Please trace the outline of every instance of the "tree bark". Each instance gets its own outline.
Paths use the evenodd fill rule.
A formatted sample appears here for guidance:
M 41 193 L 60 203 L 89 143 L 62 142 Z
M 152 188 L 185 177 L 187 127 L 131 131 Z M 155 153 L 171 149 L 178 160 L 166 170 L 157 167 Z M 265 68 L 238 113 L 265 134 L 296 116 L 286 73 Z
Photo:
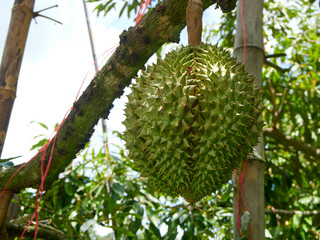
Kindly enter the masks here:
M 241 0 L 238 2 L 237 13 L 237 22 L 234 54 L 238 61 L 243 63 L 244 48 L 246 48 L 245 56 L 245 65 L 249 72 L 255 76 L 255 84 L 261 87 L 262 83 L 262 67 L 264 55 L 263 46 L 262 18 L 263 0 Z M 260 240 L 265 240 L 264 195 L 264 162 L 260 159 L 250 156 L 248 161 L 244 178 L 241 189 L 242 197 L 240 200 L 245 206 L 251 217 L 251 223 L 247 233 L 247 239 Z M 233 202 L 234 206 L 234 239 L 238 239 L 241 235 L 237 222 L 237 214 L 239 214 L 239 204 L 237 207 L 239 188 L 238 190 L 239 184 L 234 184 L 234 198 Z M 263 160 L 264 156 L 264 150 L 263 139 L 261 135 L 259 144 L 255 148 L 256 152 L 260 155 Z M 243 23 L 242 14 L 243 13 L 244 21 Z M 243 4 L 243 8 L 241 8 L 241 4 Z M 244 33 L 244 28 L 245 26 L 245 36 Z
M 37 224 L 39 224 L 37 232 L 37 238 L 39 238 L 49 240 L 67 240 L 68 238 L 63 232 L 50 226 L 39 223 Z M 14 237 L 20 237 L 23 232 L 27 224 L 26 223 L 22 224 L 17 224 L 13 222 L 8 222 L 6 225 L 8 231 L 11 238 L 12 239 L 14 239 Z M 35 231 L 35 226 L 31 225 L 32 226 L 29 226 L 25 234 L 24 233 L 24 237 L 28 237 L 33 239 Z
M 16 92 L 19 74 L 27 37 L 31 20 L 33 17 L 34 0 L 15 0 L 14 6 L 13 6 L 10 24 L 4 49 L 0 69 L 0 158 L 2 152 L 11 113 L 14 101 L 16 96 Z
M 0 239 L 2 240 L 6 240 L 8 239 L 7 230 L 6 232 L 5 222 L 7 214 L 8 208 L 10 204 L 14 192 L 10 190 L 6 190 L 0 200 Z
M 78 152 L 82 149 L 89 140 L 93 132 L 94 127 L 101 117 L 107 117 L 112 106 L 112 102 L 123 94 L 123 89 L 131 83 L 131 80 L 144 65 L 149 58 L 166 42 L 178 42 L 180 33 L 186 24 L 186 9 L 188 0 L 164 0 L 158 4 L 155 8 L 145 15 L 137 26 L 129 28 L 120 35 L 120 45 L 105 65 L 91 82 L 78 101 L 74 103 L 73 108 L 62 125 L 60 130 L 57 135 L 57 139 L 53 153 L 52 162 L 44 188 L 50 188 L 51 184 L 65 168 L 75 157 Z M 14 177 L 7 188 L 16 191 L 28 187 L 35 187 L 40 183 L 41 177 L 41 158 L 43 151 L 42 151 Z M 0 171 L 0 189 L 2 189 L 10 178 L 20 167 L 19 165 Z M 46 153 L 44 164 L 45 168 L 47 166 L 49 157 L 53 142 L 51 142 Z M 202 1 L 205 9 L 214 3 L 209 0 Z M 220 1 L 219 5 L 230 1 L 230 0 Z

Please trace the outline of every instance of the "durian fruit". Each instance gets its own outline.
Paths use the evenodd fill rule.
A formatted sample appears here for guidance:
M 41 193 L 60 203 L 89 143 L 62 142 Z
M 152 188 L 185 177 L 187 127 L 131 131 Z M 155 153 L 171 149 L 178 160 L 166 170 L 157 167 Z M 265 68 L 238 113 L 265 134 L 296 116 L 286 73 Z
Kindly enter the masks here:
M 148 67 L 141 75 L 132 86 L 125 111 L 126 119 L 124 123 L 126 130 L 124 134 L 126 146 L 129 151 L 129 157 L 133 159 L 136 166 L 148 180 L 149 185 L 156 191 L 172 196 L 182 196 L 191 203 L 195 203 L 205 196 L 217 190 L 231 178 L 233 169 L 237 168 L 246 158 L 256 144 L 263 124 L 259 117 L 262 110 L 259 89 L 253 84 L 254 78 L 248 74 L 244 67 L 231 57 L 229 52 L 218 47 L 207 44 L 201 44 L 200 46 L 192 47 L 187 46 L 175 51 L 170 52 L 162 62 Z

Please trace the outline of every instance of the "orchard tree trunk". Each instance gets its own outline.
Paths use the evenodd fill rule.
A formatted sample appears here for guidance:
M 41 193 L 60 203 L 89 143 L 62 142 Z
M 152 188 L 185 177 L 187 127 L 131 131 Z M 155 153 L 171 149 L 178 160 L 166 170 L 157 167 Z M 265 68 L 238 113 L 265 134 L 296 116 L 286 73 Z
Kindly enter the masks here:
M 4 49 L 0 69 L 0 158 L 2 152 L 11 113 L 16 94 L 17 84 L 26 41 L 30 24 L 33 17 L 34 0 L 15 0 L 14 6 L 13 6 L 10 24 Z
M 244 211 L 244 205 L 250 214 L 251 220 L 247 232 L 247 239 L 254 240 L 265 240 L 265 234 L 264 201 L 264 148 L 262 136 L 261 135 L 259 144 L 255 148 L 255 152 L 254 156 L 250 156 L 246 166 L 243 167 L 237 171 L 239 177 L 241 170 L 244 177 L 241 190 L 242 194 L 242 199 L 239 195 L 239 181 L 234 181 L 234 198 L 233 202 L 234 206 L 234 238 L 235 240 L 241 237 L 241 234 L 239 230 L 239 225 L 245 225 L 244 221 L 244 217 L 242 222 L 238 223 L 237 218 L 241 221 L 241 216 Z M 244 49 L 246 49 L 245 54 L 245 65 L 249 72 L 255 76 L 255 84 L 261 87 L 262 83 L 262 68 L 264 55 L 263 46 L 262 18 L 263 0 L 239 0 L 237 10 L 237 22 L 234 54 L 239 62 L 243 62 L 244 57 Z M 237 204 L 239 196 L 240 198 L 240 205 Z

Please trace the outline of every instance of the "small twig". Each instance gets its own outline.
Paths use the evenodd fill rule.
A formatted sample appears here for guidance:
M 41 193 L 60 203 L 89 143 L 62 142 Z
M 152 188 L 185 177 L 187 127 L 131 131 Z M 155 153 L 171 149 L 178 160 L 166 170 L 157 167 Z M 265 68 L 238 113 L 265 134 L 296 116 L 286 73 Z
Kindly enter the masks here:
M 54 22 L 62 25 L 62 22 L 56 20 L 52 18 L 45 16 L 41 14 L 38 13 L 48 10 L 49 9 L 51 9 L 57 7 L 58 7 L 58 5 L 54 5 L 54 6 L 49 7 L 38 11 L 33 13 L 33 17 L 35 20 L 36 22 L 36 17 L 41 17 L 54 21 Z
M 265 60 L 265 65 L 275 68 L 276 70 L 282 73 L 284 73 L 288 71 L 291 71 L 289 70 L 293 67 L 291 66 L 288 68 L 282 68 L 275 64 L 267 60 Z
M 287 55 L 284 53 L 277 53 L 279 54 L 273 54 L 267 55 L 266 54 L 265 59 L 271 58 L 284 57 Z
M 38 15 L 33 18 L 40 16 L 38 17 L 42 17 L 53 21 L 56 23 L 63 25 L 62 22 L 56 20 L 52 18 L 39 14 L 36 14 Z
M 286 85 L 282 98 L 281 97 L 280 108 L 279 106 L 277 117 L 279 116 L 283 109 L 286 97 L 288 93 L 290 83 L 287 84 L 289 85 Z
M 58 7 L 58 5 L 53 5 L 53 6 L 45 8 L 36 12 L 37 13 L 41 13 L 39 12 L 45 11 L 52 8 Z

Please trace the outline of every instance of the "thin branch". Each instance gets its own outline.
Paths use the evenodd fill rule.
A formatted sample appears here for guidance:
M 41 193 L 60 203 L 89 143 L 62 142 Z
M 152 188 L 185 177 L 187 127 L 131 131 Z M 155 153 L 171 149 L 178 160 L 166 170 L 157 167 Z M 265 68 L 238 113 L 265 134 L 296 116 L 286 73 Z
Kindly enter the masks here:
M 36 22 L 36 17 L 41 17 L 54 21 L 54 22 L 62 25 L 62 22 L 56 20 L 52 18 L 45 16 L 41 14 L 38 13 L 54 8 L 59 6 L 57 5 L 53 5 L 53 6 L 45 8 L 41 10 L 37 11 L 33 13 L 33 17 L 35 20 Z
M 286 97 L 289 91 L 289 85 L 290 85 L 292 84 L 288 83 L 285 88 L 284 92 L 281 99 L 280 106 L 278 110 L 277 118 L 279 115 L 280 115 L 283 109 Z
M 272 113 L 273 117 L 273 125 L 271 126 L 276 126 L 277 118 L 278 114 L 278 110 L 276 102 L 275 91 L 272 85 L 271 79 L 269 78 L 267 78 L 267 85 L 269 89 L 271 98 L 271 101 L 273 105 L 273 109 Z
M 38 11 L 35 13 L 39 13 L 53 8 L 57 8 L 58 7 L 57 3 L 56 5 L 51 6 Z
M 49 17 L 45 16 L 41 14 L 36 14 L 38 15 L 33 18 L 40 16 L 38 17 L 42 17 L 53 21 L 56 23 L 63 25 L 63 23 L 59 21 Z
M 264 61 L 265 65 L 272 67 L 278 71 L 282 73 L 284 73 L 290 71 L 290 69 L 291 69 L 293 65 L 288 68 L 282 68 L 275 64 L 267 60 Z
M 320 160 L 320 149 L 312 147 L 310 144 L 294 139 L 289 136 L 287 136 L 281 132 L 276 128 L 265 128 L 264 131 L 264 136 L 274 139 L 275 141 L 280 143 L 288 149 L 290 149 L 290 147 L 292 147 L 296 150 L 303 152 L 304 154 L 308 156 L 312 156 L 315 160 Z
M 273 54 L 267 55 L 266 54 L 265 59 L 271 58 L 284 57 L 287 55 L 284 53 L 277 53 L 279 54 Z
M 316 215 L 320 214 L 320 210 L 308 210 L 306 211 L 294 210 L 276 209 L 272 208 L 274 209 L 267 208 L 265 211 L 266 213 L 271 214 L 275 214 L 292 215 L 298 215 L 309 216 Z

